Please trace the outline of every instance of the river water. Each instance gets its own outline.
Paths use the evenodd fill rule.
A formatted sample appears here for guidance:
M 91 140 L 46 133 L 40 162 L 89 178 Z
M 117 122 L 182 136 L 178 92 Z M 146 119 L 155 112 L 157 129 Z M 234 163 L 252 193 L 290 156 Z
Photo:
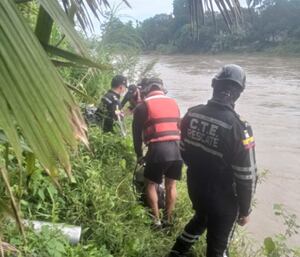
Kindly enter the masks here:
M 273 204 L 277 203 L 284 204 L 287 210 L 297 215 L 300 224 L 300 58 L 282 57 L 268 57 L 257 55 L 216 55 L 212 56 L 194 55 L 177 55 L 173 56 L 146 56 L 142 59 L 146 61 L 158 57 L 158 61 L 154 68 L 163 80 L 169 92 L 169 96 L 174 97 L 178 102 L 183 115 L 189 107 L 205 102 L 210 98 L 212 91 L 210 86 L 212 78 L 223 64 L 234 63 L 245 68 L 247 75 L 247 87 L 236 106 L 236 111 L 252 125 L 256 142 L 256 151 L 259 171 L 268 170 L 266 181 L 258 185 L 256 195 L 257 202 L 251 217 L 251 222 L 247 225 L 247 229 L 252 236 L 261 241 L 264 237 L 285 231 L 280 218 L 273 214 Z M 290 242 L 294 245 L 300 246 L 300 236 L 296 236 Z

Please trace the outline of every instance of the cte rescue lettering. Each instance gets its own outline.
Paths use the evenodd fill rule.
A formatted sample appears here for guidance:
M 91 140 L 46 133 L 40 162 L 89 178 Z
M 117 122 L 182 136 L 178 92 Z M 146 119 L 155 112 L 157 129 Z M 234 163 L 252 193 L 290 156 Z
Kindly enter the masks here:
M 208 122 L 192 118 L 190 121 L 189 127 L 187 130 L 187 137 L 193 140 L 198 141 L 205 144 L 205 145 L 215 147 L 213 148 L 218 148 L 218 144 L 219 140 L 217 133 L 219 126 L 212 124 Z

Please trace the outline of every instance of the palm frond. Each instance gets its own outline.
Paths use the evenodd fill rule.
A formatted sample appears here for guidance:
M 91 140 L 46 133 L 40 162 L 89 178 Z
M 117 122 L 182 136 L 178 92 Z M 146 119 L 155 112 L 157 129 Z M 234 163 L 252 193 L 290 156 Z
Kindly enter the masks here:
M 231 31 L 232 24 L 233 24 L 231 16 L 233 14 L 229 13 L 229 12 L 226 5 L 224 1 L 220 0 L 218 0 L 219 4 L 218 6 L 221 13 L 223 13 L 224 18 L 225 16 L 226 22 L 228 26 L 229 31 Z
M 217 27 L 215 13 L 213 5 L 212 0 L 209 0 L 210 4 L 210 6 L 211 10 L 210 10 L 212 14 L 213 21 L 215 29 L 215 33 L 217 31 Z
M 240 1 L 238 0 L 213 0 L 215 1 L 209 0 L 188 0 L 190 12 L 191 20 L 191 24 L 192 34 L 195 39 L 199 39 L 199 26 L 204 23 L 204 19 L 206 11 L 211 12 L 212 14 L 213 20 L 216 29 L 216 25 L 217 27 L 215 15 L 214 6 L 215 5 L 221 14 L 227 27 L 229 31 L 232 31 L 232 27 L 237 26 L 243 21 L 242 16 Z M 259 0 L 247 0 L 248 5 L 252 4 L 255 5 L 259 2 L 262 2 Z
M 91 14 L 93 14 L 94 17 L 99 20 L 104 13 L 104 9 L 102 8 L 110 8 L 110 5 L 108 0 L 88 0 L 84 1 L 80 0 L 62 0 L 63 5 L 70 18 L 73 19 L 75 15 L 82 28 L 84 31 L 87 27 L 88 28 L 92 31 L 93 31 L 93 26 Z M 122 0 L 127 6 L 131 8 L 130 3 L 126 0 Z
M 68 152 L 68 147 L 75 148 L 77 144 L 76 137 L 87 143 L 85 132 L 85 124 L 77 107 L 71 95 L 64 85 L 55 68 L 51 62 L 32 31 L 25 22 L 12 1 L 8 0 L 0 0 L 0 15 L 1 19 L 0 28 L 1 39 L 0 46 L 0 101 L 1 105 L 0 120 L 0 125 L 7 137 L 11 140 L 16 141 L 17 128 L 19 128 L 27 143 L 45 168 L 52 171 L 57 165 L 57 160 L 61 163 L 69 176 L 71 171 Z M 20 146 L 16 143 L 11 144 L 20 159 Z
M 58 1 L 54 0 L 48 1 L 50 0 L 38 0 L 38 1 L 43 8 L 51 17 L 58 25 L 62 30 L 63 32 L 68 38 L 77 51 L 81 53 L 81 55 L 85 56 L 87 55 L 87 51 L 86 47 L 83 42 L 83 41 L 78 35 L 75 29 L 74 30 L 74 25 L 66 14 L 61 7 Z
M 254 7 L 262 3 L 264 1 L 262 0 L 246 0 L 248 7 Z
M 48 44 L 49 40 L 50 40 L 53 24 L 53 20 L 50 16 L 42 6 L 40 6 L 39 9 L 37 20 L 35 28 L 35 33 L 37 37 L 42 44 Z

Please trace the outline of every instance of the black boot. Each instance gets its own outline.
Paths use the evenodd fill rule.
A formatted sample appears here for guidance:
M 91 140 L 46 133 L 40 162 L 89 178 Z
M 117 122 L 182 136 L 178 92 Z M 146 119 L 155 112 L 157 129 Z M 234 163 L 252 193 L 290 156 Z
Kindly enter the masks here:
M 183 254 L 181 254 L 173 250 L 165 257 L 187 257 L 187 255 Z
M 185 231 L 183 231 L 183 233 L 179 236 L 178 236 L 174 245 L 172 248 L 171 252 L 170 252 L 168 257 L 187 257 L 192 256 L 188 253 L 190 253 L 190 250 L 194 243 L 198 240 L 199 236 L 200 235 L 196 235 L 190 234 Z

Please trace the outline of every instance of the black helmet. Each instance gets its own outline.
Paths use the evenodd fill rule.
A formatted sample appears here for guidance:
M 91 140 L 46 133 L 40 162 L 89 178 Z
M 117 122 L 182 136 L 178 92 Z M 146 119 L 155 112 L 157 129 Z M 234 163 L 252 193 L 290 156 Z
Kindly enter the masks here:
M 246 75 L 244 70 L 240 66 L 233 64 L 229 64 L 223 66 L 221 71 L 214 77 L 212 83 L 212 87 L 215 87 L 218 83 L 215 82 L 222 81 L 231 81 L 235 82 L 234 84 L 238 85 L 241 89 L 242 92 L 245 88 L 246 84 Z
M 146 86 L 148 79 L 149 78 L 143 78 L 139 84 L 137 85 L 141 88 L 144 88 Z
M 124 85 L 126 88 L 127 86 L 127 78 L 125 76 L 121 75 L 117 75 L 115 76 L 114 76 L 111 82 L 111 87 L 114 88 L 119 87 L 117 86 Z
M 145 83 L 141 83 L 141 90 L 144 95 L 146 95 L 150 92 L 151 92 L 153 87 L 155 87 L 159 89 L 157 90 L 161 90 L 165 92 L 166 94 L 166 91 L 163 85 L 163 81 L 160 79 L 155 77 L 151 77 L 153 78 L 146 79 L 143 81 L 141 81 Z

